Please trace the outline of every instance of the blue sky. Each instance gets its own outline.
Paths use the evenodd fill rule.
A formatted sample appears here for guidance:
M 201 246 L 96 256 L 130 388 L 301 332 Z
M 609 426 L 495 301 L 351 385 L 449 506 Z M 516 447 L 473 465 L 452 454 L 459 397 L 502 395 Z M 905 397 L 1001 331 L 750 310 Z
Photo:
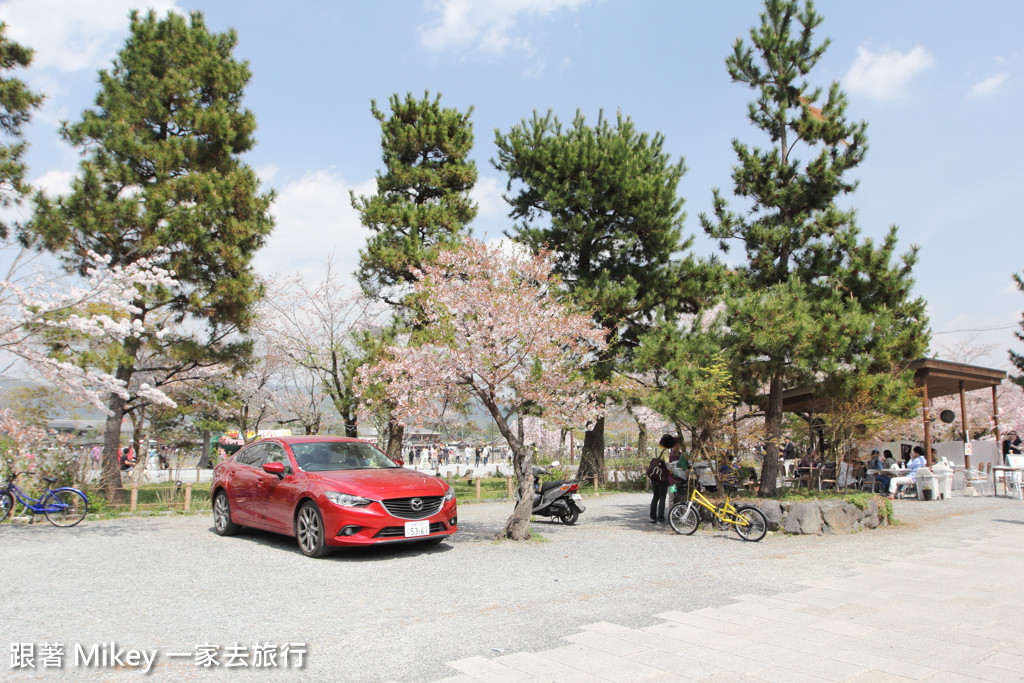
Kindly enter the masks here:
M 697 252 L 710 254 L 714 246 L 701 236 L 697 214 L 710 208 L 712 186 L 731 191 L 732 138 L 759 145 L 768 144 L 746 121 L 746 105 L 754 93 L 730 81 L 723 64 L 734 40 L 758 22 L 759 2 L 697 2 L 664 0 L 396 0 L 389 2 L 220 1 L 0 0 L 0 15 L 11 37 L 37 50 L 35 65 L 22 76 L 48 98 L 28 130 L 30 179 L 55 192 L 66 188 L 79 156 L 56 136 L 60 120 L 77 120 L 97 93 L 97 71 L 107 67 L 126 36 L 129 8 L 203 12 L 212 31 L 237 30 L 236 57 L 248 60 L 253 73 L 245 103 L 256 114 L 258 146 L 245 159 L 277 193 L 275 234 L 255 262 L 261 272 L 316 270 L 331 250 L 345 270 L 353 271 L 365 235 L 349 202 L 349 190 L 369 194 L 380 163 L 380 128 L 369 112 L 371 98 L 384 105 L 391 93 L 441 93 L 444 105 L 473 110 L 479 215 L 473 229 L 477 237 L 498 237 L 510 224 L 501 194 L 506 180 L 492 166 L 495 128 L 504 132 L 537 109 L 570 121 L 578 108 L 589 120 L 620 109 L 642 130 L 663 133 L 670 154 L 684 157 L 689 170 L 678 188 L 687 205 L 686 233 L 697 234 Z M 825 87 L 837 79 L 849 96 L 849 117 L 868 121 L 869 154 L 854 174 L 861 184 L 850 200 L 863 233 L 880 239 L 891 224 L 899 225 L 901 250 L 920 245 L 916 292 L 927 299 L 934 332 L 932 351 L 952 359 L 948 346 L 993 346 L 978 362 L 1004 367 L 1008 347 L 1022 347 L 1013 337 L 1024 303 L 1010 276 L 1024 269 L 1023 238 L 1016 202 L 1024 193 L 1024 135 L 1019 124 L 1024 105 L 1024 3 L 1012 0 L 982 3 L 862 0 L 817 3 L 825 21 L 816 34 L 833 42 L 810 82 Z

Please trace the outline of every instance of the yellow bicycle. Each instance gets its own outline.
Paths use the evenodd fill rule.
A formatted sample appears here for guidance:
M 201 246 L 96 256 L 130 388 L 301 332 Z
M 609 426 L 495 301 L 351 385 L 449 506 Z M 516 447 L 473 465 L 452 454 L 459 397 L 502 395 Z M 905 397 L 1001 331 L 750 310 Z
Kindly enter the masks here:
M 691 491 L 688 501 L 674 504 L 669 513 L 669 523 L 677 534 L 692 535 L 701 524 L 702 509 L 710 513 L 719 523 L 731 525 L 744 541 L 759 542 L 766 534 L 768 525 L 766 517 L 762 511 L 752 504 L 732 505 L 728 497 L 725 502 L 716 506 L 701 493 L 694 474 L 694 469 L 690 470 L 688 487 Z

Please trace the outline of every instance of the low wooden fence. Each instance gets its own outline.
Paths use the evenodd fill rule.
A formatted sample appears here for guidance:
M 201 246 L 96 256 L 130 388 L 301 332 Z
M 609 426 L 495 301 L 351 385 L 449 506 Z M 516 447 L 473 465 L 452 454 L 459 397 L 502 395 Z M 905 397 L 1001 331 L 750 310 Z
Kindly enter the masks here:
M 160 508 L 178 508 L 185 512 L 190 512 L 193 506 L 192 502 L 193 484 L 178 481 L 168 486 L 156 487 L 148 486 L 141 488 L 137 485 L 133 485 L 128 489 L 129 495 L 129 512 L 134 513 L 141 509 Z M 147 500 L 140 503 L 140 492 L 146 499 L 155 498 L 155 500 Z

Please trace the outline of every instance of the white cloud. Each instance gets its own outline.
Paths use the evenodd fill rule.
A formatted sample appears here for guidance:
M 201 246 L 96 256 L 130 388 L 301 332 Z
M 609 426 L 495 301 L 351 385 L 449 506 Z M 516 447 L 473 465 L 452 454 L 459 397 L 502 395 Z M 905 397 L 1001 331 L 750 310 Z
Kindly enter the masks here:
M 7 33 L 10 38 L 36 50 L 32 66 L 68 72 L 106 67 L 122 44 L 128 30 L 128 16 L 131 9 L 138 8 L 142 11 L 151 8 L 161 15 L 171 10 L 183 13 L 173 0 L 146 0 L 143 8 L 138 0 L 9 0 L 0 6 L 0 19 L 8 24 Z
M 934 58 L 924 47 L 916 46 L 906 54 L 893 50 L 874 52 L 862 46 L 858 48 L 858 57 L 843 79 L 846 86 L 851 92 L 858 92 L 875 99 L 884 100 L 899 99 L 906 95 L 905 88 L 916 74 L 934 63 Z
M 504 188 L 497 178 L 484 176 L 478 178 L 470 194 L 470 199 L 478 205 L 478 216 L 482 217 L 505 216 L 510 208 L 502 196 Z
M 563 9 L 574 11 L 590 0 L 436 0 L 430 3 L 442 15 L 438 24 L 420 27 L 421 40 L 426 47 L 439 50 L 456 47 L 475 47 L 492 53 L 502 53 L 510 46 L 531 53 L 530 40 L 518 34 L 517 26 L 523 17 L 537 16 L 544 17 Z
M 51 170 L 31 182 L 32 186 L 43 190 L 47 195 L 52 196 L 68 194 L 70 192 L 72 179 L 74 178 L 74 173 L 70 171 L 60 170 Z
M 998 93 L 1009 77 L 1008 72 L 1002 72 L 985 79 L 972 86 L 969 92 L 969 97 L 989 97 Z
M 279 187 L 277 197 L 271 210 L 276 220 L 276 226 L 267 243 L 257 254 L 254 260 L 255 269 L 265 275 L 281 272 L 307 271 L 323 264 L 329 252 L 335 251 L 335 263 L 339 272 L 350 277 L 344 284 L 355 284 L 351 274 L 356 270 L 358 263 L 358 251 L 365 243 L 368 232 L 360 223 L 358 213 L 352 208 L 349 193 L 351 189 L 357 196 L 372 195 L 376 189 L 376 180 L 370 180 L 358 185 L 348 184 L 331 169 L 308 172 L 304 177 Z

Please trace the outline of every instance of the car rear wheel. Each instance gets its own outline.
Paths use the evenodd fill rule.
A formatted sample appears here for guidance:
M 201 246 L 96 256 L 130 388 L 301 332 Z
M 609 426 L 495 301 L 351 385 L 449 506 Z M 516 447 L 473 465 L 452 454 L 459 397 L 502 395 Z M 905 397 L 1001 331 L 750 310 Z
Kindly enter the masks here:
M 296 518 L 295 527 L 297 541 L 300 549 L 306 556 L 319 558 L 328 554 L 329 550 L 325 543 L 324 526 L 321 514 L 316 504 L 311 501 L 306 501 L 301 507 Z
M 213 505 L 213 511 L 214 526 L 215 530 L 218 535 L 227 536 L 237 534 L 241 528 L 231 520 L 229 499 L 225 491 L 221 489 L 215 497 Z

